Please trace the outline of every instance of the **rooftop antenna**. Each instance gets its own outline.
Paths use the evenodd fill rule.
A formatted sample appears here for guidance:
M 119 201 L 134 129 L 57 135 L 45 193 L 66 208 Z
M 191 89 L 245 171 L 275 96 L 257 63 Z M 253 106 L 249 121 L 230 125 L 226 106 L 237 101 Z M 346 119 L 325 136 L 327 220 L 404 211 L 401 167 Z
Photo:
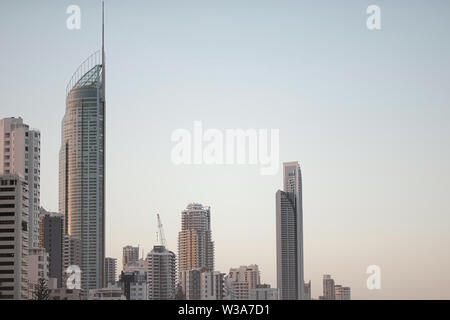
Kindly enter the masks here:
M 102 78 L 103 94 L 103 98 L 105 98 L 105 36 L 105 25 L 104 6 L 104 1 L 102 1 Z
M 165 247 L 166 246 L 166 242 L 164 232 L 162 223 L 160 217 L 159 213 L 157 214 L 158 226 L 159 232 L 160 244 Z

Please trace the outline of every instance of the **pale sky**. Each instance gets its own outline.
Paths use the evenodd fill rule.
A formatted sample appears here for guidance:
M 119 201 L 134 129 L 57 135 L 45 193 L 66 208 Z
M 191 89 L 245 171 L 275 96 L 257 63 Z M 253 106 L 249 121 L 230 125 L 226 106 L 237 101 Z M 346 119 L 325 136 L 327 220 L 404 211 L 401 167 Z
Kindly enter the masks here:
M 263 281 L 276 287 L 275 222 L 275 192 L 282 187 L 282 175 L 261 176 L 257 165 L 174 166 L 171 161 L 171 133 L 178 128 L 193 130 L 193 121 L 202 120 L 204 127 L 222 130 L 237 128 L 280 129 L 280 161 L 300 161 L 303 176 L 305 280 L 311 279 L 314 299 L 321 294 L 323 273 L 331 274 L 337 283 L 351 286 L 353 299 L 450 299 L 450 207 L 448 192 L 450 188 L 450 41 L 450 2 L 444 0 L 426 1 L 276 1 L 272 0 L 186 1 L 130 1 L 108 0 L 106 5 L 107 95 L 107 152 L 106 255 L 117 258 L 120 266 L 122 246 L 139 244 L 146 254 L 156 242 L 156 212 L 161 214 L 169 249 L 176 253 L 181 211 L 192 201 L 211 206 L 213 238 L 216 254 L 216 269 L 226 273 L 232 267 L 247 264 L 259 264 Z M 21 116 L 27 124 L 42 131 L 41 182 L 41 204 L 52 211 L 58 210 L 58 158 L 61 124 L 65 109 L 65 88 L 73 72 L 89 55 L 100 48 L 101 1 L 0 0 L 0 117 Z M 376 32 L 366 29 L 366 9 L 371 3 L 381 7 L 382 28 Z M 381 290 L 368 291 L 366 267 L 375 264 L 381 267 Z M 66 9 L 71 3 L 81 7 L 81 30 L 68 30 Z

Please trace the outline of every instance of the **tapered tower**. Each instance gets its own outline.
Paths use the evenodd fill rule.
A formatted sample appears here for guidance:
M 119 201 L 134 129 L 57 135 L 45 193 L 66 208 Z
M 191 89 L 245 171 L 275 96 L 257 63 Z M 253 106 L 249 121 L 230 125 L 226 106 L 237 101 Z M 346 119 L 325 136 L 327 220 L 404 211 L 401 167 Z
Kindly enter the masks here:
M 92 55 L 83 62 L 73 75 L 67 86 L 66 95 L 66 111 L 62 123 L 62 137 L 59 160 L 59 209 L 64 215 L 64 233 L 78 239 L 73 243 L 78 243 L 81 256 L 81 289 L 86 298 L 89 289 L 95 289 L 103 287 L 104 283 L 105 233 L 105 118 L 106 114 L 105 87 L 104 12 L 104 5 L 102 1 L 102 49 Z

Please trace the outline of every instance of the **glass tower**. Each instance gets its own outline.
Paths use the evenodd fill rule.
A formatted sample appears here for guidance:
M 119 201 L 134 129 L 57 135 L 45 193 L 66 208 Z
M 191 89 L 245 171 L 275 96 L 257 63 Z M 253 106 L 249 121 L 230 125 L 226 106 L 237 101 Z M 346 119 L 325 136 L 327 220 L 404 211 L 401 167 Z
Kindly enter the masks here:
M 76 248 L 80 251 L 81 287 L 84 297 L 88 295 L 89 289 L 103 288 L 104 284 L 105 232 L 105 63 L 104 46 L 102 41 L 102 51 L 96 52 L 83 62 L 73 75 L 67 87 L 66 104 L 66 111 L 62 123 L 62 138 L 59 159 L 59 211 L 64 214 L 64 233 L 76 239 L 80 248 Z M 104 41 L 104 22 L 103 24 L 102 40 Z
M 284 174 L 284 191 L 279 190 L 276 194 L 276 226 L 277 248 L 277 285 L 280 290 L 282 300 L 304 300 L 304 277 L 303 254 L 303 223 L 302 200 L 302 184 L 301 171 L 298 162 L 289 162 L 283 164 Z

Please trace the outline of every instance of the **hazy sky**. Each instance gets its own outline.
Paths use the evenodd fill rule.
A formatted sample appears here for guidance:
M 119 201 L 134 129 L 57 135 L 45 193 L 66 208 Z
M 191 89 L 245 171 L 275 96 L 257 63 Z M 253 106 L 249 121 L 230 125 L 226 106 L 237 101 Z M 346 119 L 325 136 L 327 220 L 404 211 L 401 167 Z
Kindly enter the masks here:
M 126 245 L 140 245 L 147 254 L 156 242 L 156 212 L 161 213 L 169 248 L 176 253 L 181 210 L 192 201 L 211 206 L 217 269 L 226 273 L 230 267 L 255 263 L 260 266 L 263 281 L 276 286 L 275 219 L 275 192 L 282 187 L 282 175 L 260 176 L 258 166 L 245 165 L 217 166 L 174 166 L 170 159 L 172 132 L 178 128 L 192 129 L 194 120 L 201 120 L 206 129 L 255 128 L 280 129 L 280 161 L 299 161 L 303 172 L 305 280 L 311 279 L 313 298 L 321 294 L 323 273 L 330 273 L 337 283 L 351 286 L 353 299 L 450 298 L 450 167 L 450 41 L 450 1 L 276 1 L 272 0 L 184 1 L 130 1 L 108 0 L 106 5 L 107 95 L 107 256 L 116 257 L 121 266 L 121 248 Z M 65 88 L 72 74 L 81 62 L 100 47 L 101 1 L 23 1 L 1 0 L 0 5 L 0 117 L 22 116 L 27 124 L 42 131 L 41 182 L 41 203 L 49 210 L 58 210 L 58 158 L 61 124 L 65 109 Z M 382 30 L 370 32 L 366 27 L 366 9 L 371 3 L 381 7 Z M 373 264 L 380 265 L 382 290 L 369 291 L 366 287 L 366 267 Z M 72 4 L 80 5 L 82 15 L 81 30 L 66 29 L 66 8 Z

